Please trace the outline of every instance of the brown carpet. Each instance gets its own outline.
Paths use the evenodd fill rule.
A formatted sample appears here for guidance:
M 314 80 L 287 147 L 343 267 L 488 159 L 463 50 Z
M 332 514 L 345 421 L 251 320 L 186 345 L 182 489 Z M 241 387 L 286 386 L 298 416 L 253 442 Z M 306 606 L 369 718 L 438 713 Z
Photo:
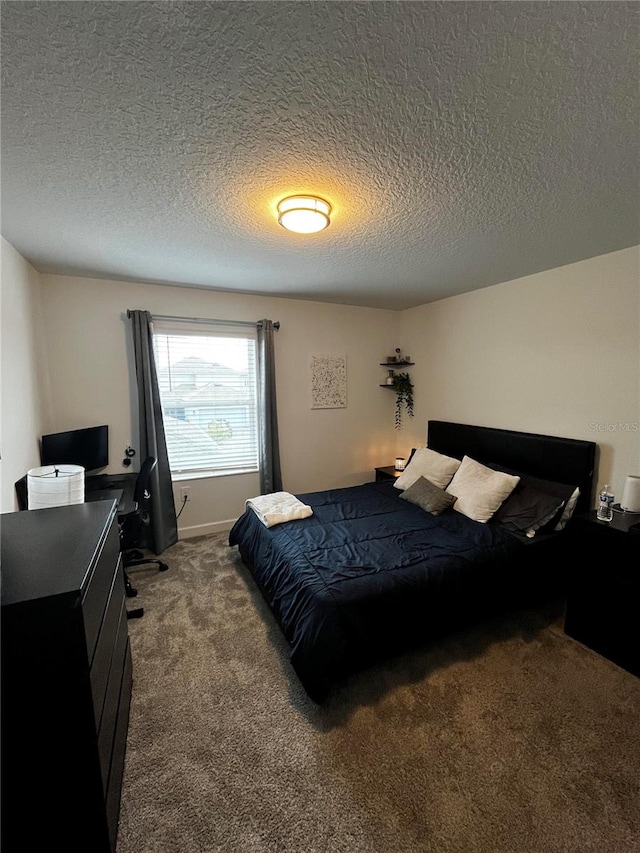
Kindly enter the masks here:
M 117 853 L 417 853 L 637 853 L 640 846 L 640 681 L 563 635 L 557 613 L 523 613 L 456 635 L 351 679 L 320 708 L 306 698 L 289 664 L 286 646 L 249 574 L 223 534 L 182 541 L 165 553 L 170 571 L 140 570 L 131 575 L 140 594 L 128 606 L 145 606 L 144 618 L 129 621 L 134 667 L 134 684 Z

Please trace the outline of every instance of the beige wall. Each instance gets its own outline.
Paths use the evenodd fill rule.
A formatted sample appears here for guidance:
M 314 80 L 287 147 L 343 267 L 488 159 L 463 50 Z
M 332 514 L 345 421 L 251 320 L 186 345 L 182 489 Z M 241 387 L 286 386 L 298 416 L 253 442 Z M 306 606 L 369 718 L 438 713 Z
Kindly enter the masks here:
M 409 429 L 414 443 L 424 443 L 426 420 L 439 419 L 570 437 L 595 441 L 600 449 L 598 484 L 610 483 L 619 501 L 626 474 L 640 474 L 640 252 L 639 246 L 462 295 L 456 296 L 403 312 L 401 338 L 403 347 L 417 363 L 412 372 L 415 383 L 415 419 Z
M 39 274 L 3 239 L 2 250 L 2 512 L 15 509 L 14 481 L 39 462 L 38 439 L 42 433 L 108 422 L 111 428 L 110 471 L 120 471 L 125 446 L 137 443 L 125 309 L 146 308 L 153 313 L 254 320 L 265 316 L 283 323 L 277 338 L 278 399 L 285 488 L 295 493 L 371 480 L 373 468 L 425 441 L 426 420 L 433 418 L 596 440 L 601 450 L 598 483 L 610 482 L 618 499 L 627 473 L 640 473 L 640 251 L 636 247 L 399 313 L 295 300 Z M 223 528 L 240 513 L 245 498 L 259 491 L 256 474 L 191 481 L 192 499 L 180 518 L 181 536 Z M 315 352 L 346 353 L 348 362 L 348 408 L 341 410 L 310 410 L 308 398 L 308 356 Z M 399 433 L 393 429 L 393 394 L 377 387 L 385 378 L 379 362 L 399 344 L 414 359 L 415 415 Z
M 292 493 L 351 485 L 373 479 L 373 467 L 392 463 L 395 451 L 392 395 L 378 387 L 385 374 L 378 364 L 398 343 L 400 315 L 396 312 L 278 298 L 210 292 L 205 290 L 46 275 L 42 277 L 44 303 L 47 315 L 47 349 L 51 366 L 51 384 L 55 429 L 65 430 L 104 422 L 110 425 L 110 471 L 125 471 L 121 464 L 127 442 L 137 445 L 137 432 L 130 402 L 133 377 L 127 356 L 129 340 L 126 309 L 145 309 L 158 314 L 256 321 L 264 317 L 282 322 L 276 338 L 276 364 L 278 380 L 278 407 L 284 488 Z M 226 527 L 241 513 L 245 499 L 259 493 L 258 475 L 243 475 L 191 480 L 191 498 L 179 520 L 181 535 L 192 535 Z M 311 353 L 347 354 L 348 407 L 340 410 L 310 410 L 308 364 Z M 177 482 L 174 491 L 179 505 L 179 489 L 185 482 Z
M 41 307 L 39 275 L 5 239 L 0 237 L 1 271 L 1 460 L 1 512 L 11 512 L 17 509 L 14 483 L 31 468 L 40 465 L 39 437 L 48 430 L 49 415 L 46 367 L 42 351 L 44 326 Z

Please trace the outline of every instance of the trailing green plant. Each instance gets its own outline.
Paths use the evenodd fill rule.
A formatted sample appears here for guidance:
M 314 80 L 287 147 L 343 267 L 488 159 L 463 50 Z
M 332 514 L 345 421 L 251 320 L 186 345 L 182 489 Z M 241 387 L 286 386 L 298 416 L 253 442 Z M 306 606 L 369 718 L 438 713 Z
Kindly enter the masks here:
M 393 385 L 396 395 L 395 422 L 395 429 L 402 429 L 402 423 L 403 407 L 406 408 L 408 417 L 414 417 L 413 385 L 407 372 L 401 372 L 395 374 L 393 378 Z

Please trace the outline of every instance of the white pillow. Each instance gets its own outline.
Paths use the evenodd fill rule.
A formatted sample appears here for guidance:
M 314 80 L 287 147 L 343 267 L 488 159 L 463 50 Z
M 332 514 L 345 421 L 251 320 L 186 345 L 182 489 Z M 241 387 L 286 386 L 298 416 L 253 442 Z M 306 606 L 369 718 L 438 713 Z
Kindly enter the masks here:
M 560 519 L 554 528 L 554 531 L 559 531 L 563 530 L 573 514 L 578 499 L 580 495 L 580 491 L 577 486 L 569 498 L 569 499 L 565 505 L 563 512 Z
M 446 491 L 457 497 L 453 509 L 476 521 L 487 522 L 511 493 L 519 481 L 520 477 L 493 470 L 464 455 L 462 461 Z
M 460 460 L 449 457 L 427 448 L 418 448 L 401 476 L 395 480 L 394 487 L 405 490 L 422 476 L 439 488 L 444 489 L 449 483 L 460 465 Z

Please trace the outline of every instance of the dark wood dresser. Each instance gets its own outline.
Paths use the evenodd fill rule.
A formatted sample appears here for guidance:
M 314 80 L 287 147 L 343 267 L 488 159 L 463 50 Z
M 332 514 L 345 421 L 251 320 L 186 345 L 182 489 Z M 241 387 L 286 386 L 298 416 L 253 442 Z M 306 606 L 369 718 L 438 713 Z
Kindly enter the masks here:
M 131 693 L 132 671 L 115 500 L 0 515 L 2 562 L 2 853 L 10 853 L 60 849 L 71 853 L 111 853 L 115 850 Z

